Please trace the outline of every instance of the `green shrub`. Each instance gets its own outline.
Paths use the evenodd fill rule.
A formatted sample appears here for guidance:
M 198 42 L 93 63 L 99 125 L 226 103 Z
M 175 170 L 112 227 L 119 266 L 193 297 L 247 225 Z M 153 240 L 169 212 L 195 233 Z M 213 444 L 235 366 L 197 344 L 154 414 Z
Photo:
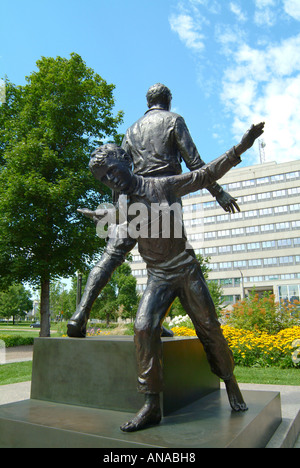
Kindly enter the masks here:
M 34 339 L 33 337 L 26 337 L 19 335 L 0 334 L 0 340 L 4 341 L 5 345 L 6 348 L 11 347 L 20 346 L 33 345 Z
M 247 299 L 240 301 L 234 305 L 227 321 L 227 324 L 239 329 L 265 332 L 271 334 L 276 334 L 284 329 L 299 325 L 299 302 L 295 301 L 292 303 L 286 302 L 282 303 L 276 302 L 274 294 L 266 293 L 261 297 L 253 290 Z

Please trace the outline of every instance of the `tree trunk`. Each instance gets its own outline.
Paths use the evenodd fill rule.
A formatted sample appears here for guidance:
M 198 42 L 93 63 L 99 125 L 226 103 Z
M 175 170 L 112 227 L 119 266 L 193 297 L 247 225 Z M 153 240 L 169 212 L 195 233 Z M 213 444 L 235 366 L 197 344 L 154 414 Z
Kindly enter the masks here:
M 40 313 L 41 317 L 40 328 L 40 337 L 50 337 L 50 280 L 48 279 L 46 280 L 41 280 L 41 290 Z

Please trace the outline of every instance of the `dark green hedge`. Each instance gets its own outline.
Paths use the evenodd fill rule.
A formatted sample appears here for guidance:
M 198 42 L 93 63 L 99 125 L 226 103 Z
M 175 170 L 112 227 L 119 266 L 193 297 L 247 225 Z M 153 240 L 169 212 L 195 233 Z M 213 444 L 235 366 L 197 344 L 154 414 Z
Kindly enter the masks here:
M 33 345 L 34 339 L 33 337 L 26 337 L 19 335 L 13 335 L 1 334 L 0 332 L 0 340 L 4 341 L 6 347 L 22 346 L 27 345 Z

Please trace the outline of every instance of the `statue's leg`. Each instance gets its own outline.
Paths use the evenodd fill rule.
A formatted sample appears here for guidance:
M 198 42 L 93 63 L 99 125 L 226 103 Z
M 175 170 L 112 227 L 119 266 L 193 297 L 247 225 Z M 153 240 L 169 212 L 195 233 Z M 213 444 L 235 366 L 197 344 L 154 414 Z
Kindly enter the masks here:
M 234 369 L 234 362 L 233 355 L 223 334 L 216 312 L 215 307 L 200 267 L 196 265 L 191 268 L 184 281 L 180 289 L 179 296 L 183 306 L 193 322 L 197 335 L 202 343 L 208 359 L 212 372 L 216 374 L 219 378 L 223 379 L 225 383 L 231 407 L 236 411 L 245 411 L 247 407 L 244 401 L 233 373 Z
M 162 360 L 161 325 L 164 318 L 170 306 L 176 297 L 176 293 L 171 284 L 154 281 L 149 280 L 146 290 L 141 300 L 135 322 L 135 341 L 138 371 L 138 392 L 145 394 L 145 403 L 133 419 L 127 422 L 121 426 L 121 430 L 127 432 L 137 431 L 151 425 L 160 423 L 161 417 L 161 413 L 159 395 L 163 387 Z
M 135 240 L 128 238 L 123 239 L 117 238 L 110 238 L 100 260 L 91 271 L 81 300 L 75 312 L 68 323 L 67 332 L 69 337 L 86 337 L 86 324 L 89 318 L 92 307 L 99 294 L 109 281 L 115 269 L 125 261 L 126 256 L 133 248 L 136 242 Z

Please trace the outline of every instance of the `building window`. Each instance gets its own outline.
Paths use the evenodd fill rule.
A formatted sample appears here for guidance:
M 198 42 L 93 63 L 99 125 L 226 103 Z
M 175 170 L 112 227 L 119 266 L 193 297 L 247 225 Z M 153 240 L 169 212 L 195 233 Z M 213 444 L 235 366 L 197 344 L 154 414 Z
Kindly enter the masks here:
M 267 208 L 263 209 L 260 209 L 259 212 L 259 216 L 268 216 L 273 215 L 273 209 L 271 208 Z
M 271 183 L 276 183 L 283 182 L 284 180 L 284 174 L 278 174 L 280 175 L 275 175 L 271 176 Z
M 258 178 L 257 180 L 257 184 L 260 185 L 264 184 L 268 184 L 270 181 L 269 177 L 264 177 L 262 178 Z
M 278 198 L 287 196 L 286 195 L 286 190 L 279 190 L 277 191 L 273 191 L 273 198 Z
M 217 254 L 217 248 L 215 247 L 211 247 L 209 248 L 205 248 L 204 253 L 205 251 L 205 255 L 216 254 Z
M 258 215 L 258 211 L 256 210 L 251 210 L 253 211 L 249 211 L 245 212 L 245 218 L 250 218 L 259 216 Z
M 214 201 L 211 201 L 203 203 L 203 207 L 205 210 L 208 209 L 212 209 L 216 207 L 216 202 Z
M 267 266 L 276 266 L 277 264 L 277 258 L 275 257 L 273 258 L 268 258 L 263 260 L 264 265 Z
M 266 225 L 261 225 L 261 231 L 264 232 L 269 232 L 274 231 L 274 224 L 268 224 Z
M 292 256 L 286 256 L 284 257 L 280 257 L 279 260 L 280 264 L 290 264 L 294 263 L 294 257 Z
M 271 197 L 271 193 L 269 192 L 264 192 L 266 193 L 261 193 L 257 195 L 257 197 L 258 201 L 268 199 L 272 198 Z
M 222 254 L 231 253 L 231 246 L 222 246 L 217 250 L 219 250 L 219 254 Z
M 215 223 L 216 218 L 214 217 L 216 216 L 212 216 L 210 217 L 205 217 L 204 220 L 204 224 L 210 224 Z
M 290 210 L 291 212 L 298 211 L 300 210 L 300 204 L 293 204 L 295 205 L 290 205 Z
M 249 196 L 244 196 L 242 200 L 243 200 L 243 203 L 248 203 L 255 202 L 256 200 L 256 195 L 247 195 Z
M 262 260 L 260 259 L 252 259 L 254 260 L 249 260 L 248 263 L 249 268 L 254 268 L 262 266 Z
M 228 189 L 229 191 L 234 190 L 241 188 L 241 182 L 234 182 L 236 183 L 232 183 L 228 184 Z
M 242 260 L 238 261 L 234 261 L 234 268 L 247 268 L 247 262 L 245 260 Z
M 288 195 L 295 195 L 300 194 L 300 187 L 298 187 L 294 188 L 288 189 Z
M 277 231 L 280 230 L 286 230 L 290 228 L 290 223 L 288 222 L 285 222 L 281 223 L 276 223 L 276 225 L 275 226 Z M 300 225 L 300 222 L 299 223 Z
M 231 286 L 233 283 L 233 279 L 229 278 L 227 279 L 220 279 L 220 285 L 223 286 Z
M 218 237 L 229 237 L 230 235 L 230 230 L 222 230 L 217 232 Z
M 262 248 L 265 249 L 272 249 L 276 247 L 276 242 L 274 241 L 266 241 L 262 242 Z
M 260 248 L 260 243 L 258 242 L 254 242 L 256 243 L 251 243 L 247 244 L 247 249 L 250 250 L 259 250 Z
M 242 187 L 246 187 L 244 188 L 250 187 L 255 185 L 255 180 L 251 179 L 247 180 L 246 180 L 242 182 Z
M 287 213 L 288 211 L 288 206 L 279 206 L 274 208 L 274 213 L 277 214 Z
M 278 240 L 278 248 L 286 248 L 292 246 L 292 240 L 290 239 L 281 239 L 283 240 Z
M 236 244 L 238 245 L 233 245 L 233 252 L 245 251 L 246 249 L 246 245 L 244 244 Z
M 300 173 L 299 171 L 294 172 L 288 173 L 286 175 L 287 180 L 290 180 L 298 178 Z
M 236 229 L 232 229 L 232 235 L 235 236 L 243 236 L 244 234 L 244 228 L 234 228 Z
M 223 214 L 225 215 L 220 215 L 216 217 L 217 222 L 225 222 L 230 220 L 230 218 L 228 214 Z
M 246 232 L 247 234 L 251 234 L 258 233 L 259 231 L 259 227 L 257 226 L 248 226 L 250 227 L 246 227 Z

